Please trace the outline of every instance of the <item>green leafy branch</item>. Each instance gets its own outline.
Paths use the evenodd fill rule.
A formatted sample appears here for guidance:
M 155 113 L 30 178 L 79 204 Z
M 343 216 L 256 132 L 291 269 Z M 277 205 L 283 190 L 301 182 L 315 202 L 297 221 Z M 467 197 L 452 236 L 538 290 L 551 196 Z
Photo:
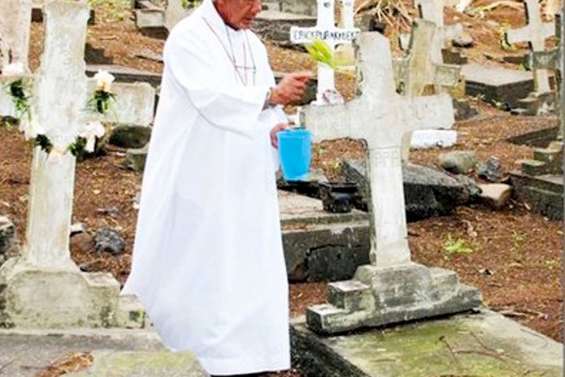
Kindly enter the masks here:
M 336 58 L 335 54 L 328 44 L 324 41 L 318 38 L 311 43 L 305 46 L 307 51 L 310 56 L 315 62 L 323 64 L 334 70 L 337 70 L 344 65 L 342 61 Z

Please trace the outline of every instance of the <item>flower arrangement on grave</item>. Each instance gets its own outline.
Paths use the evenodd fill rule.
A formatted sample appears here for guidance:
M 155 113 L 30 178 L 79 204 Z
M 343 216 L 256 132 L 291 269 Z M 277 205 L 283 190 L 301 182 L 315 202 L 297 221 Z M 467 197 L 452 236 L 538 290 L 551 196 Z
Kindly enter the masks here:
M 19 120 L 27 116 L 28 120 L 31 118 L 30 105 L 29 85 L 24 78 L 19 78 L 6 85 L 5 88 L 10 96 L 14 105 L 16 112 L 16 116 Z M 15 64 L 10 64 L 3 68 L 2 75 L 9 77 L 12 76 L 23 76 L 25 73 L 25 69 L 22 63 L 13 63 Z
M 111 90 L 115 77 L 111 74 L 106 71 L 98 71 L 94 78 L 97 82 L 96 88 L 88 103 L 89 108 L 93 111 L 101 114 L 105 114 L 110 111 L 112 106 L 116 99 L 115 95 Z
M 86 122 L 73 142 L 63 147 L 55 145 L 41 125 L 31 114 L 29 89 L 25 79 L 20 78 L 7 85 L 6 89 L 11 97 L 15 107 L 20 125 L 20 129 L 24 134 L 26 140 L 30 140 L 34 146 L 41 148 L 46 154 L 55 154 L 61 156 L 68 152 L 77 157 L 86 152 L 94 152 L 96 139 L 104 136 L 106 130 L 100 121 Z M 117 97 L 111 90 L 112 84 L 115 79 L 114 76 L 105 71 L 99 71 L 95 76 L 97 83 L 95 91 L 86 103 L 90 111 L 96 114 L 103 115 L 110 111 Z M 6 66 L 1 73 L 6 76 L 20 76 L 26 73 L 22 65 L 15 64 Z

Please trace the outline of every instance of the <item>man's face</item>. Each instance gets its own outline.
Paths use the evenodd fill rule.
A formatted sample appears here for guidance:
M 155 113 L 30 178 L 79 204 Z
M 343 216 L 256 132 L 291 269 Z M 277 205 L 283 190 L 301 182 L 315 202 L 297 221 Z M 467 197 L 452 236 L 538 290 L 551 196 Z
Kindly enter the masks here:
M 227 24 L 236 29 L 248 29 L 257 15 L 262 9 L 262 5 L 261 0 L 216 0 L 215 5 L 219 13 Z

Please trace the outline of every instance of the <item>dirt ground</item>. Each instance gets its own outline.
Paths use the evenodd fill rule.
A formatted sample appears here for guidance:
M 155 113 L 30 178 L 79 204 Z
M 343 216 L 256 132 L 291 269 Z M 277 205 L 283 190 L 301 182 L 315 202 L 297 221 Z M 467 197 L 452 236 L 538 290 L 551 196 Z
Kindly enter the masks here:
M 522 203 L 513 201 L 509 206 L 497 212 L 481 206 L 460 207 L 450 216 L 429 219 L 409 224 L 409 240 L 416 262 L 457 270 L 463 282 L 480 288 L 488 306 L 556 340 L 560 339 L 562 297 L 560 287 L 561 266 L 560 262 L 563 234 L 561 225 L 532 212 Z M 139 175 L 122 167 L 123 152 L 113 151 L 104 156 L 78 163 L 73 221 L 84 223 L 89 231 L 108 226 L 121 231 L 127 242 L 126 252 L 118 257 L 85 250 L 76 241 L 72 247 L 72 258 L 86 271 L 109 271 L 123 283 L 129 272 L 137 211 L 134 207 L 134 200 L 139 191 L 141 179 Z M 160 53 L 165 42 L 141 35 L 134 26 L 131 12 L 123 6 L 127 1 L 92 0 L 97 12 L 97 23 L 89 28 L 88 38 L 90 63 L 111 62 L 156 73 L 162 71 L 162 64 L 136 56 L 146 49 Z M 456 123 L 460 138 L 453 150 L 475 150 L 480 161 L 492 156 L 500 157 L 506 171 L 513 169 L 517 160 L 530 157 L 532 153 L 531 147 L 514 145 L 505 141 L 508 137 L 557 125 L 556 117 L 515 117 L 470 98 L 472 104 L 481 114 L 472 120 Z M 8 215 L 16 224 L 21 239 L 24 235 L 28 195 L 31 148 L 17 131 L 0 127 L 0 137 L 3 141 L 0 151 L 0 213 Z M 524 13 L 517 2 L 508 1 L 509 6 L 500 6 L 480 17 L 480 12 L 473 16 L 447 10 L 446 23 L 461 22 L 475 39 L 475 47 L 465 51 L 472 61 L 518 68 L 502 61 L 503 56 L 525 54 L 524 45 L 505 50 L 500 43 L 501 31 L 510 26 L 515 27 L 524 24 Z M 330 178 L 334 175 L 342 158 L 363 158 L 365 154 L 363 143 L 354 139 L 320 143 L 315 147 L 314 166 L 322 168 Z M 326 283 L 291 284 L 291 311 L 293 316 L 302 314 L 308 305 L 325 302 Z M 280 48 L 266 41 L 273 68 L 284 72 L 314 68 L 306 54 Z M 32 30 L 31 57 L 32 66 L 37 67 L 41 50 L 42 24 L 34 24 Z M 445 150 L 412 151 L 411 161 L 436 167 L 438 154 Z M 350 98 L 354 89 L 354 79 L 340 75 L 337 87 Z M 495 1 L 477 0 L 471 7 L 478 10 Z M 278 376 L 297 377 L 300 373 L 292 371 Z M 462 245 L 453 253 L 452 244 Z M 396 30 L 387 33 L 394 38 Z

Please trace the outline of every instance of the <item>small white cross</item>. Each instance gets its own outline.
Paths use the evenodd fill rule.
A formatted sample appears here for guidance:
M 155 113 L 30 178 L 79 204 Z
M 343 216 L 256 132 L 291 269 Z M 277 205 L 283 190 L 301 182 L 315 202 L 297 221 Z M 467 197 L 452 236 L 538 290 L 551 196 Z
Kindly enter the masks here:
M 344 28 L 340 28 L 336 27 L 335 14 L 335 0 L 318 0 L 317 26 L 309 28 L 297 27 L 292 27 L 290 31 L 291 38 L 291 42 L 297 44 L 311 44 L 316 38 L 326 42 L 333 52 L 336 46 L 342 44 L 351 44 L 359 34 L 360 30 L 354 27 L 353 14 L 353 1 L 347 0 L 343 1 L 343 20 Z M 318 64 L 318 82 L 317 103 L 324 103 L 324 94 L 329 91 L 335 93 L 335 71 L 324 64 Z

